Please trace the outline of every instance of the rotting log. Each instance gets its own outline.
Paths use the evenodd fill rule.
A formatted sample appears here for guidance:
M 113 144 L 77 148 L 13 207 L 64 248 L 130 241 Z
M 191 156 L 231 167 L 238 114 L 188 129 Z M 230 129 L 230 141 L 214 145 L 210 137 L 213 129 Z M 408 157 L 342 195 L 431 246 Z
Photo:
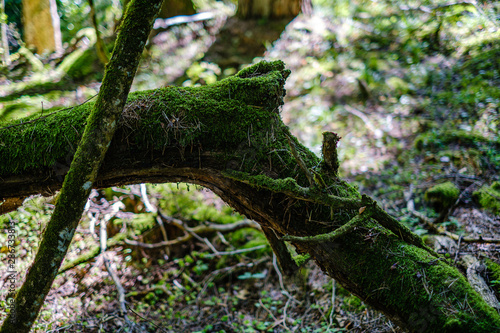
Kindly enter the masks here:
M 493 332 L 500 330 L 500 316 L 473 289 L 461 273 L 425 246 L 421 240 L 384 211 L 372 200 L 338 177 L 336 170 L 336 154 L 332 151 L 336 136 L 326 135 L 323 150 L 329 156 L 323 161 L 298 142 L 281 120 L 279 110 L 283 102 L 285 78 L 290 74 L 281 61 L 269 63 L 262 62 L 245 69 L 234 76 L 212 85 L 194 88 L 170 87 L 130 94 L 117 131 L 94 186 L 99 188 L 136 183 L 188 182 L 208 187 L 234 208 L 294 245 L 301 253 L 308 253 L 323 270 L 350 291 L 400 325 L 412 332 Z M 51 195 L 58 190 L 84 127 L 87 115 L 93 103 L 86 104 L 39 118 L 23 119 L 0 129 L 0 196 L 6 204 L 33 194 Z

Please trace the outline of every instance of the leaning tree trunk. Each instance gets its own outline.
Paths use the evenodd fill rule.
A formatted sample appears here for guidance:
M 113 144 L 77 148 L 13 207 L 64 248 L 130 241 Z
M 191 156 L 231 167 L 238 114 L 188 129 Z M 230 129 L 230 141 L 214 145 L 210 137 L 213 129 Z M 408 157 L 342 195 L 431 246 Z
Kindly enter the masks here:
M 459 271 L 424 245 L 420 239 L 386 213 L 370 198 L 360 195 L 356 189 L 338 177 L 337 169 L 336 144 L 339 139 L 334 133 L 324 133 L 323 161 L 300 144 L 290 133 L 280 119 L 279 108 L 283 101 L 285 80 L 289 73 L 281 61 L 270 63 L 262 62 L 241 71 L 235 76 L 209 86 L 194 88 L 171 87 L 131 94 L 95 185 L 99 187 L 146 182 L 190 182 L 210 188 L 233 207 L 296 246 L 299 252 L 308 253 L 325 272 L 367 303 L 385 314 L 396 323 L 412 332 L 493 332 L 500 330 L 500 317 L 473 289 Z M 22 198 L 35 193 L 50 195 L 59 189 L 72 153 L 71 147 L 76 146 L 92 103 L 86 104 L 35 119 L 25 119 L 0 130 L 0 199 L 4 199 L 4 211 L 12 209 Z
M 133 0 L 128 7 L 109 63 L 96 101 L 89 114 L 85 128 L 80 128 L 83 134 L 74 157 L 69 170 L 64 180 L 54 211 L 45 231 L 33 264 L 28 271 L 25 281 L 15 297 L 14 305 L 0 328 L 1 333 L 18 333 L 29 332 L 40 310 L 63 261 L 82 215 L 84 207 L 117 127 L 118 120 L 127 101 L 127 97 L 145 45 L 152 26 L 163 0 Z

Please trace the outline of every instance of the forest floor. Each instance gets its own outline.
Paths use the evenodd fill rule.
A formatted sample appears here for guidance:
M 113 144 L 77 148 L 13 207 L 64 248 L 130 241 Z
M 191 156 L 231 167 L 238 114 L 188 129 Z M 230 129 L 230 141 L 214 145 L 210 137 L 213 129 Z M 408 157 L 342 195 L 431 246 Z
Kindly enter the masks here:
M 318 5 L 312 16 L 299 16 L 286 26 L 278 40 L 267 43 L 265 52 L 253 60 L 283 60 L 292 72 L 286 83 L 287 95 L 281 115 L 295 135 L 314 152 L 320 153 L 322 131 L 334 131 L 340 135 L 341 176 L 359 187 L 360 192 L 373 196 L 386 209 L 416 232 L 465 273 L 469 267 L 465 258 L 472 255 L 483 264 L 482 276 L 496 295 L 500 296 L 500 239 L 500 63 L 499 28 L 495 23 L 500 7 L 493 4 L 476 7 L 467 4 L 439 7 L 439 0 L 412 8 L 387 2 L 368 2 L 360 1 Z M 138 185 L 94 191 L 64 265 L 98 248 L 99 229 L 105 230 L 109 240 L 124 233 L 129 241 L 120 240 L 108 247 L 107 256 L 126 293 L 128 318 L 121 316 L 116 285 L 105 268 L 103 256 L 95 255 L 58 276 L 35 326 L 35 332 L 401 332 L 399 328 L 326 276 L 311 262 L 305 262 L 295 277 L 285 277 L 280 274 L 265 238 L 254 226 L 229 233 L 213 232 L 167 248 L 149 249 L 132 242 L 153 243 L 178 237 L 190 228 L 211 223 L 233 224 L 245 220 L 209 191 L 184 184 L 147 184 L 146 191 Z M 227 10 L 213 20 L 174 26 L 154 38 L 134 82 L 133 90 L 151 89 L 172 84 L 186 85 L 205 84 L 234 73 L 237 69 L 204 60 L 226 21 Z M 16 220 L 19 280 L 15 283 L 20 286 L 25 271 L 33 259 L 43 229 L 53 208 L 53 198 L 32 197 L 17 211 L 1 217 L 0 223 Z M 0 120 L 13 119 L 21 106 L 26 113 L 39 112 L 40 99 L 51 108 L 81 103 L 97 93 L 98 83 L 91 81 L 76 84 L 71 91 L 32 93 L 14 100 L 0 99 Z M 0 83 L 0 96 L 6 95 L 14 80 L 3 79 Z M 7 290 L 4 286 L 0 292 L 2 303 Z M 0 314 L 5 314 L 5 304 L 0 305 Z

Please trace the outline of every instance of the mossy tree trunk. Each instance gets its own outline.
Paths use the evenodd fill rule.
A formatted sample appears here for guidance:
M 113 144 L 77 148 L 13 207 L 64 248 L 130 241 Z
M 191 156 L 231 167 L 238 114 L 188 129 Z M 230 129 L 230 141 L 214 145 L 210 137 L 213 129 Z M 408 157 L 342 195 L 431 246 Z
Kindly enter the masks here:
M 500 317 L 473 289 L 460 272 L 425 246 L 421 240 L 384 211 L 373 201 L 339 178 L 336 144 L 340 137 L 332 133 L 324 134 L 323 161 L 298 142 L 281 121 L 279 109 L 283 101 L 285 80 L 289 73 L 282 62 L 267 63 L 263 62 L 243 70 L 236 75 L 212 85 L 194 88 L 171 87 L 130 94 L 112 143 L 93 187 L 104 187 L 136 183 L 189 182 L 210 188 L 235 209 L 260 223 L 262 227 L 294 245 L 301 253 L 308 253 L 323 270 L 350 291 L 403 327 L 412 332 L 492 332 L 500 330 Z M 27 122 L 22 121 L 0 130 L 0 178 L 0 192 L 7 204 L 33 193 L 52 194 L 62 186 L 60 178 L 65 172 L 65 159 L 73 154 L 67 142 L 77 143 L 87 115 L 94 106 L 87 104 Z
M 13 307 L 0 329 L 0 333 L 9 332 L 16 333 L 29 332 L 43 304 L 70 244 L 102 162 L 116 130 L 119 118 L 125 104 L 145 44 L 155 18 L 163 1 L 134 0 L 129 5 L 118 36 L 113 54 L 105 74 L 98 97 L 87 119 L 87 125 L 79 130 L 83 134 L 68 172 L 65 177 L 52 217 L 45 230 L 39 250 L 22 286 L 16 296 Z

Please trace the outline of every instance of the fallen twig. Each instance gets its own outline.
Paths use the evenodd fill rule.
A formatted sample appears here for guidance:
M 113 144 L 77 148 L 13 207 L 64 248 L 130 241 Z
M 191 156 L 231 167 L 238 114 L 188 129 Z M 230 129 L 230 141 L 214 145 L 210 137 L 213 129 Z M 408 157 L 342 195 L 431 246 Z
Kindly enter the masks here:
M 107 256 L 106 251 L 107 234 L 106 225 L 109 220 L 116 215 L 116 214 L 120 209 L 120 207 L 124 207 L 123 202 L 119 201 L 112 205 L 113 210 L 111 214 L 106 214 L 100 222 L 100 246 L 101 252 L 106 269 L 108 273 L 111 277 L 116 287 L 119 296 L 120 312 L 121 314 L 128 323 L 129 319 L 126 315 L 127 312 L 125 296 L 125 291 L 121 283 L 119 278 L 111 266 L 110 262 Z
M 491 243 L 500 244 L 500 238 L 495 238 L 479 236 L 474 237 L 470 236 L 466 237 L 447 231 L 444 227 L 437 225 L 424 215 L 425 214 L 420 213 L 413 209 L 408 209 L 411 214 L 416 217 L 422 222 L 427 225 L 430 231 L 439 234 L 449 237 L 454 240 L 469 243 Z
M 487 284 L 481 275 L 485 268 L 483 264 L 475 257 L 471 255 L 463 255 L 462 260 L 465 265 L 467 269 L 467 278 L 473 287 L 490 306 L 496 309 L 500 309 L 500 304 L 493 291 L 489 288 Z
M 242 228 L 250 228 L 261 229 L 256 222 L 249 220 L 243 220 L 230 224 L 222 224 L 208 223 L 204 224 L 191 228 L 184 226 L 182 220 L 172 219 L 172 222 L 175 222 L 176 225 L 180 225 L 187 233 L 182 236 L 172 240 L 164 241 L 152 244 L 137 241 L 128 239 L 125 239 L 125 243 L 130 245 L 137 246 L 150 249 L 172 246 L 184 243 L 189 241 L 194 238 L 193 234 L 199 235 L 212 233 L 219 232 L 230 232 L 238 230 Z

